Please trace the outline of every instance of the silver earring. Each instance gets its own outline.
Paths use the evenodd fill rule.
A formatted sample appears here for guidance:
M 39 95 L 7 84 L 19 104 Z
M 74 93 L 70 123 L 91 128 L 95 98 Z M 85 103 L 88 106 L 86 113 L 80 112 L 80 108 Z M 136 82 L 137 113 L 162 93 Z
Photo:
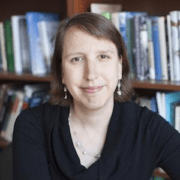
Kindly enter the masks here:
M 117 93 L 120 97 L 121 94 L 121 89 L 120 91 L 121 85 L 120 80 L 118 80 L 118 85 L 117 83 L 118 88 Z
M 65 85 L 64 89 L 64 93 L 65 93 L 64 99 L 67 99 L 67 89 Z

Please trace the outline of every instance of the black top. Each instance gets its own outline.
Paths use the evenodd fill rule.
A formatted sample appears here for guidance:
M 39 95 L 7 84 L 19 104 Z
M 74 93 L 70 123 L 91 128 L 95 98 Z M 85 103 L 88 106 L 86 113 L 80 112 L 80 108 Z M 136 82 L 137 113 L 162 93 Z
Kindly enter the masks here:
M 93 164 L 87 169 L 79 163 L 80 161 L 72 142 L 70 131 L 68 124 L 69 107 L 53 106 L 47 103 L 39 107 L 30 109 L 23 111 L 17 119 L 15 126 L 13 138 L 13 154 L 14 176 L 14 180 L 99 180 L 149 180 L 153 172 L 156 167 L 162 167 L 169 175 L 174 180 L 180 180 L 180 134 L 165 120 L 160 116 L 144 107 L 141 107 L 132 102 L 127 102 L 125 103 L 115 103 L 106 138 L 105 144 L 100 159 Z

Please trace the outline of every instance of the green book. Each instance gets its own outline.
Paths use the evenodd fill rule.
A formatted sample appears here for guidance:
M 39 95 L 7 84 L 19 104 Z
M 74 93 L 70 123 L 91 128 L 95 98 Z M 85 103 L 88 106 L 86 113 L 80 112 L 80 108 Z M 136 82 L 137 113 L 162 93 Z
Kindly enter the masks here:
M 112 19 L 111 14 L 110 12 L 103 12 L 101 15 L 105 17 L 110 20 Z
M 6 20 L 4 23 L 5 40 L 5 46 L 6 50 L 7 62 L 8 70 L 9 72 L 13 72 L 14 74 L 14 58 L 13 51 L 12 36 L 11 22 L 10 20 Z

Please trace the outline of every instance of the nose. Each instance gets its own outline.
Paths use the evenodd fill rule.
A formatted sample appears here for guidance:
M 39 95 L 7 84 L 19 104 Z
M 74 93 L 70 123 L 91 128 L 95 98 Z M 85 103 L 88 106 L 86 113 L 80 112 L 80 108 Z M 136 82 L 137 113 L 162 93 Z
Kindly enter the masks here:
M 87 60 L 85 64 L 84 73 L 84 78 L 89 81 L 90 81 L 94 80 L 98 78 L 98 66 L 97 62 L 96 62 L 92 60 Z

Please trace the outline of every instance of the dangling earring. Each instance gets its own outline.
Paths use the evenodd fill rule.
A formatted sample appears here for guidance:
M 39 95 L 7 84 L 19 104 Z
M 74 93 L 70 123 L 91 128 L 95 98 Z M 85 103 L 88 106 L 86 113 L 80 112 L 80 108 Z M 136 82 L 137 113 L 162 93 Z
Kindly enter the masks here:
M 67 89 L 65 85 L 64 88 L 64 92 L 65 94 L 64 99 L 67 99 Z
M 118 85 L 117 83 L 118 88 L 117 93 L 120 97 L 121 94 L 121 89 L 120 91 L 121 85 L 120 80 L 118 80 Z

